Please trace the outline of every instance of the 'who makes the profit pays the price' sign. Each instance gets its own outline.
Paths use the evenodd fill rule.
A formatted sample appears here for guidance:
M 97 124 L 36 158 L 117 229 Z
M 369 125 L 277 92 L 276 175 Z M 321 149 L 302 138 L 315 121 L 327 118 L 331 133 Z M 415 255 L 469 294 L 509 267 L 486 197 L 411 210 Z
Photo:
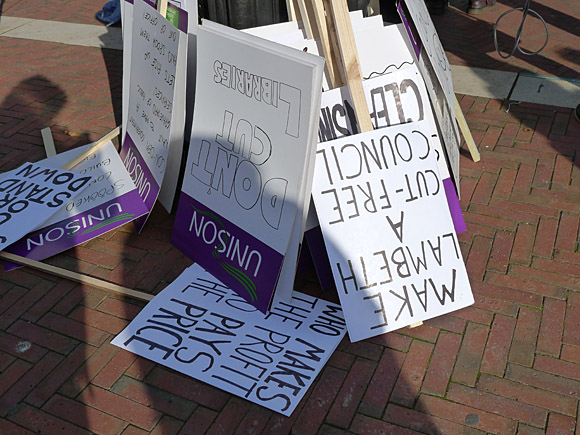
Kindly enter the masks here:
M 197 265 L 193 265 L 150 302 L 124 331 L 113 340 L 113 344 L 173 369 L 287 416 L 291 414 L 347 331 L 340 306 L 297 292 L 291 305 L 280 301 L 266 314 L 262 313 Z

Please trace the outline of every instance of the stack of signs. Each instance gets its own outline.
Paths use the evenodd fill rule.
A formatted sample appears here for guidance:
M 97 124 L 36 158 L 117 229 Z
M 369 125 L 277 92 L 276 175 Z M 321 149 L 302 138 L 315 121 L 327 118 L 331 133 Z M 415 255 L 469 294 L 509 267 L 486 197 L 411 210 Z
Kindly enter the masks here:
M 112 143 L 109 142 L 90 153 L 73 168 L 75 172 L 85 177 L 90 176 L 92 180 L 81 194 L 67 198 L 59 207 L 57 212 L 39 227 L 27 229 L 28 234 L 17 242 L 6 248 L 7 252 L 39 261 L 71 248 L 114 229 L 147 213 L 147 209 L 142 201 L 136 188 Z M 85 152 L 94 145 L 90 144 L 76 149 L 65 152 L 40 162 L 43 166 L 53 171 Z M 6 264 L 6 271 L 18 266 Z
M 291 298 L 295 269 L 307 211 L 312 178 L 324 60 L 320 57 L 283 46 L 229 28 L 205 21 L 198 31 L 198 47 L 196 105 L 186 170 L 172 238 L 172 243 L 264 313 L 268 309 L 274 293 L 287 301 Z
M 127 110 L 127 128 L 121 152 L 121 157 L 138 189 L 139 193 L 150 213 L 158 196 L 166 209 L 170 210 L 173 202 L 181 163 L 183 143 L 183 132 L 185 121 L 185 89 L 187 34 L 187 14 L 182 10 L 168 5 L 167 16 L 171 21 L 160 15 L 149 0 L 135 0 L 133 7 L 130 76 L 129 85 L 129 104 Z M 137 224 L 139 231 L 145 223 L 145 219 L 140 219 Z
M 296 292 L 292 304 L 276 303 L 267 315 L 260 313 L 243 299 L 197 265 L 193 265 L 151 301 L 127 327 L 111 343 L 115 345 L 287 416 L 291 414 L 345 334 L 346 328 L 340 306 Z
M 363 88 L 372 122 L 375 129 L 398 124 L 426 120 L 429 128 L 427 137 L 430 141 L 437 158 L 438 171 L 443 184 L 456 232 L 460 233 L 466 230 L 461 210 L 442 147 L 433 114 L 421 75 L 414 64 L 364 81 Z M 323 93 L 320 119 L 319 136 L 319 142 L 321 142 L 359 133 L 359 129 L 348 89 L 344 87 Z
M 35 163 L 26 163 L 19 168 L 5 173 L 0 178 L 0 250 L 4 250 L 8 246 L 17 241 L 31 231 L 40 226 L 63 206 L 65 202 L 71 200 L 86 188 L 91 180 L 91 176 L 81 174 L 65 170 L 49 168 Z
M 473 303 L 470 286 L 437 168 L 436 153 L 430 142 L 430 128 L 425 121 L 388 127 L 319 144 L 317 154 L 313 195 L 334 277 L 352 342 L 387 332 L 465 307 Z

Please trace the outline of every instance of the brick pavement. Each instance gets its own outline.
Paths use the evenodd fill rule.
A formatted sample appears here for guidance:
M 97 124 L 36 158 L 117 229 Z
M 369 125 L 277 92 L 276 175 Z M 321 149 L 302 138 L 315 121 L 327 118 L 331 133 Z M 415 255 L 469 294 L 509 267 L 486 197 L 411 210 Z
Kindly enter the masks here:
M 313 433 L 336 434 L 347 433 L 550 434 L 580 433 L 578 406 L 580 398 L 580 255 L 578 251 L 580 219 L 580 124 L 574 120 L 569 109 L 528 104 L 506 106 L 494 99 L 457 95 L 483 159 L 474 164 L 464 150 L 461 160 L 461 202 L 468 230 L 459 236 L 477 304 L 473 306 L 426 322 L 418 328 L 401 330 L 354 344 L 345 339 L 289 419 L 112 346 L 109 341 L 138 313 L 143 304 L 27 269 L 0 273 L 0 434 L 39 433 L 168 434 L 181 433 Z M 120 106 L 121 61 L 119 52 L 21 40 L 0 39 L 0 172 L 43 156 L 39 128 L 52 126 L 58 152 L 97 138 L 117 125 Z M 173 218 L 158 206 L 140 236 L 129 225 L 51 259 L 51 263 L 154 294 L 180 274 L 189 261 L 168 242 Z M 4 2 L 4 13 L 38 13 L 34 18 L 63 18 L 52 14 L 56 2 L 44 1 L 31 12 L 27 2 Z M 312 271 L 300 274 L 297 289 L 321 295 Z M 479 67 L 496 67 L 490 56 L 477 57 Z M 552 63 L 574 68 L 552 50 Z M 453 63 L 454 41 L 443 40 Z M 327 290 L 320 296 L 336 301 L 336 292 Z M 577 1 L 557 3 L 578 9 Z M 508 64 L 503 69 L 520 68 L 519 64 Z M 453 13 L 437 18 L 453 20 Z

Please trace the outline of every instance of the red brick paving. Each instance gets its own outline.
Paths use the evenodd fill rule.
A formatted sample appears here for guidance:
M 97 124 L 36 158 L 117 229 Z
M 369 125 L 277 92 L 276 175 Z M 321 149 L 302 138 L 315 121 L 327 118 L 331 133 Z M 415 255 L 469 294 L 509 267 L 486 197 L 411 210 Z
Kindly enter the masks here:
M 579 161 L 580 127 L 569 109 L 531 104 L 512 105 L 508 113 L 500 101 L 457 95 L 483 159 L 475 164 L 464 151 L 461 161 L 462 206 L 468 230 L 459 237 L 476 301 L 476 306 L 428 321 L 418 328 L 402 330 L 354 344 L 345 339 L 289 419 L 109 345 L 111 338 L 138 313 L 143 304 L 26 269 L 0 273 L 0 434 L 32 433 L 179 434 L 205 433 L 324 434 L 358 433 L 541 434 L 579 433 L 580 367 L 580 262 L 578 233 L 580 224 Z M 0 172 L 44 157 L 40 129 L 50 125 L 59 152 L 95 139 L 115 127 L 120 109 L 121 52 L 0 37 Z M 579 1 L 535 2 L 531 6 L 549 21 L 551 44 L 540 56 L 501 61 L 493 52 L 490 29 L 500 12 L 521 4 L 517 0 L 500 0 L 497 6 L 474 19 L 459 9 L 466 0 L 455 0 L 443 16 L 433 17 L 452 64 L 578 78 Z M 175 278 L 190 261 L 169 244 L 172 217 L 158 207 L 140 236 L 128 225 L 49 261 L 146 292 L 156 293 Z M 29 2 L 10 0 L 3 4 L 2 15 L 94 24 L 95 2 L 76 2 L 74 11 L 63 11 L 60 3 L 52 1 Z M 320 294 L 310 272 L 299 276 L 297 288 Z M 329 290 L 321 296 L 336 300 L 336 294 Z M 28 351 L 18 350 L 26 341 L 32 345 Z

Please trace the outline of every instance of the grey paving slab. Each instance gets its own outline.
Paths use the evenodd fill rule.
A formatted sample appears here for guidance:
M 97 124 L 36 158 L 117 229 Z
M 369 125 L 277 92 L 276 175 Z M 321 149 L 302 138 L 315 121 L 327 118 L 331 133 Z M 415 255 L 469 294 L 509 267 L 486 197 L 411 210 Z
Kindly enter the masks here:
M 2 17 L 0 24 L 0 36 L 7 37 L 28 39 L 74 45 L 122 50 L 122 36 L 121 29 L 117 27 L 107 27 L 100 25 L 94 25 L 80 24 L 41 20 L 37 20 L 6 17 Z
M 462 66 L 451 65 L 451 71 L 453 80 L 454 92 L 466 95 L 477 96 L 502 100 L 507 98 L 512 87 L 517 78 L 518 74 L 514 72 L 498 71 L 480 68 L 474 68 Z
M 0 19 L 0 36 L 2 36 L 6 33 L 17 28 L 22 26 L 30 22 L 35 20 L 28 18 L 8 17 L 2 16 Z
M 543 104 L 568 108 L 573 108 L 580 104 L 580 81 L 563 79 L 548 77 L 520 74 L 509 100 Z

